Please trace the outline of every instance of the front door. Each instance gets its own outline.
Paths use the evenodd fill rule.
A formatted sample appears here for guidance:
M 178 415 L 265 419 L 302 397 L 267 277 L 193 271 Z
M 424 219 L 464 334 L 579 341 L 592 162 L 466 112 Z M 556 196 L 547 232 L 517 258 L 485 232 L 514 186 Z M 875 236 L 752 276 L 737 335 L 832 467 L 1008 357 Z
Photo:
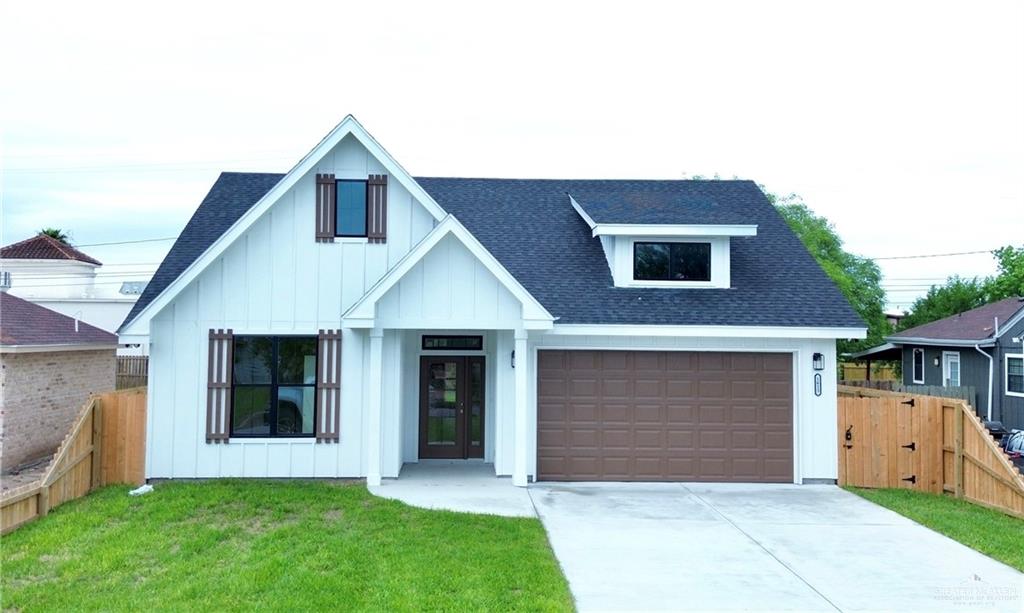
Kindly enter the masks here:
M 420 421 L 419 457 L 423 459 L 436 458 L 462 459 L 469 458 L 483 458 L 484 416 L 484 356 L 422 356 L 421 361 Z

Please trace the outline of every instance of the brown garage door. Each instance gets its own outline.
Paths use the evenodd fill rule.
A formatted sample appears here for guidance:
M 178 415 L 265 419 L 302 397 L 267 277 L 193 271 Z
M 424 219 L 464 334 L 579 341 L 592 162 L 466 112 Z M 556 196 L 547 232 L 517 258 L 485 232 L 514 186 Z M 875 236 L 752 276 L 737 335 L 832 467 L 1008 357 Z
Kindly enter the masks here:
M 538 479 L 542 480 L 791 482 L 793 474 L 792 411 L 792 355 L 755 353 L 549 350 L 539 352 L 538 379 Z

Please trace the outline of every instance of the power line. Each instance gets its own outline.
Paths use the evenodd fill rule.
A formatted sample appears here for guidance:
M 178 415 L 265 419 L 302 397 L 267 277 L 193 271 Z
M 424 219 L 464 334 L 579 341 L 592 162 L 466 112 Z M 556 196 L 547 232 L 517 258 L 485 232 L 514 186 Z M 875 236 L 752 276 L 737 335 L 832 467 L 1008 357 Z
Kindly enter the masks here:
M 989 250 L 983 250 L 960 252 L 914 255 L 879 257 L 869 258 L 875 260 L 891 260 L 914 259 L 945 257 L 982 254 L 990 254 L 996 250 L 994 248 Z
M 177 236 L 172 237 L 158 238 L 142 239 L 126 241 L 107 242 L 86 244 L 75 244 L 71 246 L 76 248 L 87 247 L 104 246 L 117 245 L 132 244 L 152 242 L 159 242 L 163 241 L 176 240 Z

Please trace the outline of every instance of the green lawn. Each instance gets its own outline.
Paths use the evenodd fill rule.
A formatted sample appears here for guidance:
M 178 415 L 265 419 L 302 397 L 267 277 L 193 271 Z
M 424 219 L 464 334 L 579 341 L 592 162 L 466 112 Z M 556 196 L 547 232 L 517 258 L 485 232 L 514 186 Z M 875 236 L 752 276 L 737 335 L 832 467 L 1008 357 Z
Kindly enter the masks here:
M 144 496 L 132 499 L 124 487 L 110 487 L 57 508 L 53 513 L 4 537 L 0 546 L 0 604 L 3 610 L 45 611 L 68 610 L 247 610 L 251 609 L 434 610 L 572 610 L 570 593 L 538 520 L 428 511 L 370 495 L 362 484 L 289 481 L 219 480 L 169 483 Z
M 953 539 L 1024 572 L 1024 519 L 1019 519 L 950 496 L 917 492 L 903 489 L 865 489 L 850 487 L 846 489 L 875 503 L 892 510 Z

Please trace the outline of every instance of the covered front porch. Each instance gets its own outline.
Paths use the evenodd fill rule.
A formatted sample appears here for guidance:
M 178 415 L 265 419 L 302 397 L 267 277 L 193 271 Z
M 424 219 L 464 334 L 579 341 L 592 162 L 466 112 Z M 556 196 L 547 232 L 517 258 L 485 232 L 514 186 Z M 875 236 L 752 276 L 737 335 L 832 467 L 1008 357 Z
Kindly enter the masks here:
M 379 484 L 368 487 L 373 494 L 381 497 L 399 500 L 413 506 L 424 508 L 517 517 L 535 517 L 536 513 L 528 489 L 514 486 L 509 478 L 496 478 L 493 464 L 478 460 L 423 460 L 417 463 L 404 464 L 398 479 L 385 479 Z
M 531 359 L 527 341 L 531 331 L 551 330 L 555 318 L 451 215 L 440 223 L 341 317 L 343 327 L 353 331 L 364 347 L 364 473 L 371 488 L 380 485 L 382 479 L 404 477 L 403 466 L 430 459 L 485 461 L 496 476 L 511 476 L 514 486 L 527 486 L 533 447 L 529 417 Z
M 532 451 L 528 410 L 530 363 L 526 330 L 409 330 L 376 328 L 368 331 L 367 374 L 365 469 L 368 485 L 377 487 L 383 479 L 406 479 L 408 475 L 421 475 L 416 466 L 421 463 L 435 471 L 450 469 L 456 475 L 487 473 L 491 479 L 504 476 L 503 482 L 521 487 L 528 484 L 529 455 Z

